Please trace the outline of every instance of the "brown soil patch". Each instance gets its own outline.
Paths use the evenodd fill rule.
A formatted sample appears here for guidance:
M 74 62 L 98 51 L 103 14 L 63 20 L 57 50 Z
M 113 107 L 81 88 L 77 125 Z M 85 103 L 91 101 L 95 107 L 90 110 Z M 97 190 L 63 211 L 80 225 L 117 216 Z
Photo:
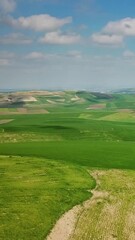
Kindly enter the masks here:
M 9 111 L 3 112 L 5 111 L 0 110 L 0 115 L 11 115 L 26 114 L 45 114 L 49 113 L 47 110 L 43 109 L 33 109 L 21 108 L 17 108 L 17 110 L 15 111 Z
M 72 209 L 70 210 L 61 217 L 57 222 L 55 226 L 48 237 L 47 238 L 46 240 L 68 240 L 73 232 L 75 227 L 78 216 L 79 212 L 80 214 L 81 206 L 77 205 L 79 206 L 76 206 Z
M 106 107 L 106 104 L 92 104 L 94 105 L 90 105 L 87 109 L 91 110 L 102 109 Z

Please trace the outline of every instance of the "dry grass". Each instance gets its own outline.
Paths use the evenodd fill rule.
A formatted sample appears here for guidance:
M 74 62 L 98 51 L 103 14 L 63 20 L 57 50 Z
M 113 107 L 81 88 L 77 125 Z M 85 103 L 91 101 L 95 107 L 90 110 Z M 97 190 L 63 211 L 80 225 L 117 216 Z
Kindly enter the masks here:
M 56 140 L 57 141 L 62 141 L 62 137 L 60 136 L 55 135 L 51 136 L 52 135 L 46 135 L 34 133 L 25 133 L 27 132 L 21 133 L 11 133 L 11 132 L 9 133 L 4 131 L 4 128 L 3 128 L 0 133 L 0 143 L 10 143 L 23 142 L 27 142 L 27 141 L 31 142 L 35 142 L 39 141 L 41 142 L 52 141 Z
M 82 211 L 78 220 L 73 234 L 70 240 L 117 240 L 135 240 L 135 203 L 134 199 L 135 193 L 135 174 L 133 171 L 107 170 L 105 171 L 100 171 L 92 172 L 93 177 L 97 180 L 97 187 L 93 191 L 93 197 L 89 200 L 83 204 Z
M 91 105 L 86 109 L 94 110 L 98 109 L 102 109 L 106 107 L 106 104 L 104 103 L 100 103 L 102 104 L 95 104 Z
M 4 114 L 9 115 L 15 115 L 30 114 L 45 114 L 50 113 L 45 109 L 40 108 L 38 109 L 34 109 L 30 108 L 32 109 L 24 108 L 13 108 L 12 110 L 7 108 L 6 111 L 2 111 L 4 110 L 1 108 L 0 109 L 0 115 L 6 115 Z M 6 121 L 5 123 L 7 123 Z
M 105 116 L 100 118 L 100 120 L 115 121 L 133 121 L 134 123 L 135 119 L 135 115 L 134 111 L 128 110 L 126 109 L 122 111 L 121 110 L 115 113 Z
M 4 120 L 0 120 L 0 124 L 5 124 L 10 122 L 14 120 L 15 119 L 2 119 Z

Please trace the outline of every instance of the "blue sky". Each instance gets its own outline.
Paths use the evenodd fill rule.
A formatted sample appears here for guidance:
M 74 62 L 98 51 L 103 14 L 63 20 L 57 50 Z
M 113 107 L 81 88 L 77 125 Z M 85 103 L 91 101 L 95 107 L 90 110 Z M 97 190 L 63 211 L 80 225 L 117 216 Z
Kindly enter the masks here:
M 25 89 L 82 89 L 101 91 L 120 88 L 135 87 L 135 2 L 132 0 L 73 0 L 18 0 L 0 0 L 0 89 L 16 89 L 20 88 Z

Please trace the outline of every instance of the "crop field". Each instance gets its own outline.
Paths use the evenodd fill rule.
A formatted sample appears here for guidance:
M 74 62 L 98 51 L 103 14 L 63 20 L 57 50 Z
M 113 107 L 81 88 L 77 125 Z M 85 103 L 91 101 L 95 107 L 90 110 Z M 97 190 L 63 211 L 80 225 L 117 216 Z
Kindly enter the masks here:
M 135 94 L 111 94 L 91 93 L 82 91 L 78 92 L 69 91 L 65 92 L 43 92 L 21 93 L 21 101 L 19 93 L 10 94 L 10 98 L 2 95 L 0 105 L 0 139 L 0 176 L 1 182 L 0 193 L 1 197 L 0 202 L 1 211 L 0 222 L 0 240 L 27 240 L 31 239 L 36 240 L 45 240 L 61 216 L 70 209 L 79 204 L 80 208 L 79 214 L 76 218 L 74 229 L 68 238 L 61 238 L 61 236 L 56 236 L 51 240 L 99 240 L 111 240 L 115 239 L 120 240 L 131 240 L 135 239 L 135 146 Z M 16 114 L 20 106 L 21 112 Z

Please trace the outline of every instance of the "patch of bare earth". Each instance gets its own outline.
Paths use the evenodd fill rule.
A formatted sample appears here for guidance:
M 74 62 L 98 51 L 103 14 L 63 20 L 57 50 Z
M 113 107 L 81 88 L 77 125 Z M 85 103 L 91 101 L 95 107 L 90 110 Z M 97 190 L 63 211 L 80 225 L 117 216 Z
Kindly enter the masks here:
M 17 108 L 18 113 L 25 114 L 27 113 L 27 109 L 25 108 Z
M 14 120 L 15 119 L 2 119 L 4 120 L 0 120 L 0 124 L 5 124 L 10 122 Z
M 48 111 L 44 109 L 33 109 L 21 108 L 16 109 L 18 110 L 18 113 L 23 114 L 37 114 L 44 113 L 48 113 Z
M 4 114 L 9 115 L 13 115 L 28 114 L 45 114 L 49 113 L 47 110 L 43 109 L 33 109 L 21 108 L 17 108 L 17 110 L 13 111 L 8 111 L 8 110 L 5 112 L 0 111 L 0 115 L 6 115 Z
M 91 110 L 102 109 L 106 107 L 106 104 L 94 104 L 92 105 L 91 105 L 86 109 Z
M 86 201 L 81 205 L 75 207 L 63 215 L 58 221 L 50 234 L 47 238 L 47 240 L 135 240 L 135 202 L 134 198 L 135 194 L 135 171 L 117 170 L 96 170 L 94 171 L 90 171 L 90 173 L 96 181 L 96 185 L 95 189 L 91 191 L 93 195 L 90 199 Z
M 73 233 L 77 219 L 78 215 L 79 214 L 81 210 L 81 206 L 77 205 L 79 206 L 76 206 L 72 209 L 70 210 L 61 217 L 57 222 L 55 226 L 48 237 L 47 236 L 47 240 L 68 240 L 72 233 Z
M 18 114 L 16 110 L 15 111 L 11 111 L 7 110 L 8 111 L 3 111 L 1 107 L 0 111 L 0 115 L 11 115 Z

